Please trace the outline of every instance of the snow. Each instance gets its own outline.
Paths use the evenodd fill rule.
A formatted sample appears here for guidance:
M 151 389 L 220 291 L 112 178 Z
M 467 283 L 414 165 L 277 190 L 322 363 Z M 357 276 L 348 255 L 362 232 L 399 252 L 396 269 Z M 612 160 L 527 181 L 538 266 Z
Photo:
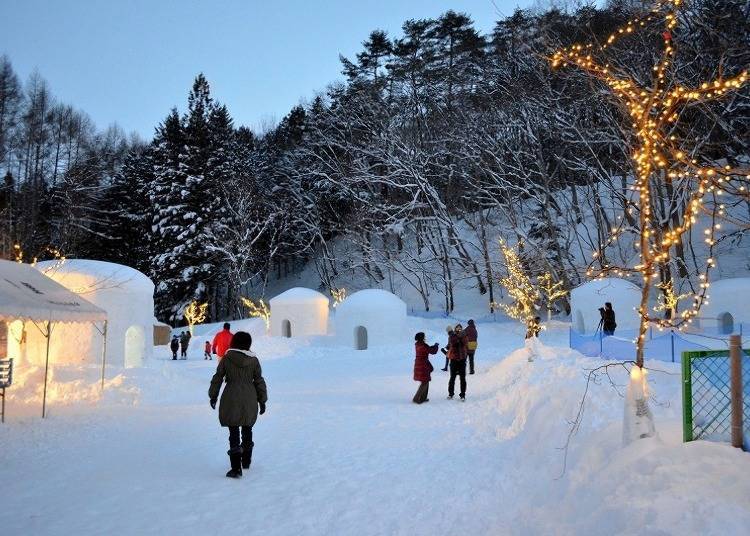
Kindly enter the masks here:
M 107 312 L 107 363 L 118 366 L 136 367 L 151 356 L 153 347 L 154 285 L 148 277 L 133 268 L 108 262 L 82 259 L 68 259 L 64 261 L 48 261 L 38 263 L 37 268 L 50 278 Z M 51 361 L 61 363 L 102 363 L 102 335 L 95 325 L 61 325 L 56 327 L 51 338 Z M 41 335 L 27 329 L 31 356 L 42 354 L 32 349 L 42 347 Z
M 367 347 L 397 342 L 409 336 L 403 331 L 407 315 L 407 307 L 405 302 L 392 293 L 379 289 L 366 289 L 354 293 L 337 306 L 335 312 L 336 334 L 342 344 L 349 345 L 354 347 L 363 346 Z
M 317 291 L 307 288 L 296 287 L 288 290 L 271 299 L 269 303 L 271 309 L 270 328 L 271 335 L 290 337 L 317 335 L 325 335 L 327 331 L 329 308 L 329 301 L 327 297 Z
M 268 410 L 255 427 L 253 467 L 238 481 L 225 478 L 227 438 L 207 400 L 207 386 L 216 362 L 203 361 L 201 341 L 212 336 L 221 325 L 197 326 L 188 361 L 171 361 L 164 347 L 141 369 L 111 369 L 103 396 L 95 382 L 68 384 L 62 367 L 56 375 L 60 396 L 52 398 L 49 419 L 39 420 L 29 386 L 12 386 L 8 420 L 0 429 L 0 477 L 4 490 L 0 521 L 4 534 L 313 534 L 410 535 L 433 534 L 742 534 L 750 524 L 750 456 L 725 444 L 704 442 L 681 443 L 680 367 L 669 363 L 655 363 L 649 379 L 658 436 L 622 446 L 623 399 L 606 379 L 590 386 L 582 426 L 571 444 L 567 468 L 562 478 L 562 446 L 583 394 L 585 371 L 603 363 L 565 348 L 567 325 L 554 323 L 544 332 L 533 363 L 523 347 L 523 325 L 502 323 L 477 323 L 482 344 L 477 353 L 478 374 L 468 377 L 467 403 L 445 400 L 447 375 L 435 370 L 428 404 L 417 406 L 409 402 L 418 384 L 412 381 L 413 339 L 358 352 L 329 336 L 282 338 L 264 336 L 262 319 L 232 322 L 232 329 L 250 329 L 269 387 Z M 467 320 L 406 318 L 405 329 L 426 332 L 428 341 L 444 343 L 444 324 Z M 624 393 L 629 376 L 623 370 L 611 372 L 620 393 Z M 65 393 L 80 393 L 79 399 L 61 397 Z
M 603 278 L 590 281 L 576 288 L 571 291 L 571 318 L 574 328 L 580 333 L 592 333 L 596 330 L 600 320 L 599 308 L 604 306 L 605 302 L 611 302 L 616 314 L 617 330 L 628 330 L 638 328 L 639 318 L 636 312 L 640 304 L 641 291 L 636 285 L 629 281 L 617 278 Z

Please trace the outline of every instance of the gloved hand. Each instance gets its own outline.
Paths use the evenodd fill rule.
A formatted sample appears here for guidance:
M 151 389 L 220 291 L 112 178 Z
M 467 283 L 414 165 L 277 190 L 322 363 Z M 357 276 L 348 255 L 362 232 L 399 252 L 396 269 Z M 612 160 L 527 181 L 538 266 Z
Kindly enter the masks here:
M 265 413 L 266 409 L 266 404 L 262 402 L 259 402 L 259 414 L 262 415 Z
M 212 409 L 215 409 L 217 401 L 216 399 L 210 399 L 210 405 Z

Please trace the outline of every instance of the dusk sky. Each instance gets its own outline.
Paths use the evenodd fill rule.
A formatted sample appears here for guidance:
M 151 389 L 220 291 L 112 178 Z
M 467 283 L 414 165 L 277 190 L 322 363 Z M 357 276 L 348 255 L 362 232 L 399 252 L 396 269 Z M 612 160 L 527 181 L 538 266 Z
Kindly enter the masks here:
M 511 15 L 516 6 L 528 7 L 533 0 L 332 0 L 319 2 L 299 0 L 261 1 L 134 0 L 115 2 L 88 0 L 2 0 L 0 7 L 0 54 L 8 54 L 18 75 L 25 81 L 34 68 L 48 81 L 54 96 L 87 112 L 101 129 L 116 121 L 126 132 L 135 131 L 148 140 L 156 124 L 176 105 L 183 111 L 193 77 L 203 71 L 211 84 L 215 98 L 227 105 L 237 124 L 256 128 L 270 119 L 279 120 L 302 99 L 308 99 L 340 76 L 339 53 L 353 58 L 372 29 L 384 29 L 392 36 L 400 35 L 400 26 L 406 19 L 436 17 L 449 9 L 469 13 L 479 31 L 487 34 L 501 15 Z

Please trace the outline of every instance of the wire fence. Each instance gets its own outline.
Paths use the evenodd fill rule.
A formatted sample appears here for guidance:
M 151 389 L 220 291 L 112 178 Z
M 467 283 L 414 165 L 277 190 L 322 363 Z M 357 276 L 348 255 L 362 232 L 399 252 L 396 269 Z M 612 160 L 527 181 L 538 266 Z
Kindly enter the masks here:
M 683 414 L 684 418 L 683 429 L 684 441 L 690 441 L 700 439 L 727 442 L 731 441 L 731 397 L 730 386 L 731 378 L 729 350 L 710 350 L 704 351 L 685 352 L 682 356 L 683 400 Z M 742 357 L 743 429 L 743 439 L 746 450 L 750 445 L 750 350 L 744 350 Z

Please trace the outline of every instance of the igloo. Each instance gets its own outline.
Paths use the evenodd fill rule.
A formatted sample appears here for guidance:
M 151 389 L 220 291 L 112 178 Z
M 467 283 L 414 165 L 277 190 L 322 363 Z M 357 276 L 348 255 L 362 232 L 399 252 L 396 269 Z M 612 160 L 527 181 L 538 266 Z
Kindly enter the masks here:
M 699 315 L 701 328 L 716 329 L 719 334 L 729 334 L 738 332 L 740 323 L 745 322 L 750 322 L 750 278 L 729 278 L 711 282 L 707 293 L 709 297 L 706 304 L 701 307 Z
M 101 261 L 78 259 L 68 259 L 64 261 L 48 261 L 38 263 L 37 268 L 53 280 L 107 312 L 106 342 L 107 365 L 137 367 L 142 365 L 144 360 L 152 357 L 154 325 L 154 285 L 146 275 L 132 268 L 122 265 Z M 100 362 L 102 353 L 102 338 L 94 326 L 68 324 L 59 326 L 51 339 L 51 349 L 60 363 L 79 363 Z
M 639 325 L 639 317 L 637 313 L 641 298 L 641 289 L 631 282 L 620 278 L 604 278 L 590 281 L 576 288 L 571 291 L 571 318 L 573 328 L 580 333 L 595 333 L 601 318 L 598 309 L 604 306 L 605 302 L 611 302 L 616 313 L 617 331 L 637 329 Z
M 270 322 L 271 336 L 277 336 L 290 337 L 316 335 L 326 335 L 327 331 L 329 308 L 329 299 L 319 292 L 307 288 L 295 287 L 284 292 L 269 301 L 271 311 Z
M 340 340 L 358 350 L 363 350 L 373 346 L 390 343 L 404 342 L 404 328 L 406 321 L 407 307 L 405 302 L 392 293 L 379 289 L 366 289 L 354 293 L 337 306 L 335 313 L 336 336 Z

